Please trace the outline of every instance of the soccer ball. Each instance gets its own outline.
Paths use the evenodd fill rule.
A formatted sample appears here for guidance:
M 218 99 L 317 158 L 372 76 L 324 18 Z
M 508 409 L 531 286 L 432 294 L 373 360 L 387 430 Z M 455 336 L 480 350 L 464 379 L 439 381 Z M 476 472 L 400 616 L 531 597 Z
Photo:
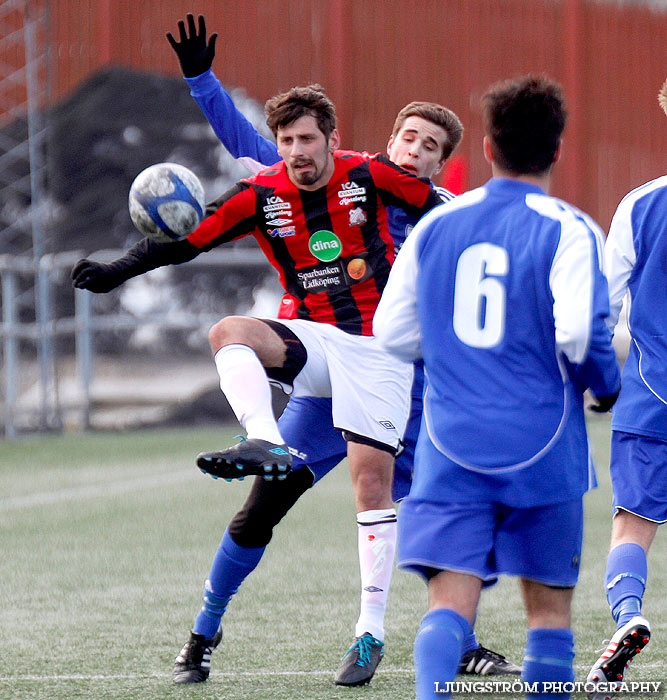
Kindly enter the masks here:
M 140 233 L 158 242 L 176 241 L 187 236 L 197 227 L 204 217 L 205 203 L 204 190 L 197 176 L 186 167 L 173 163 L 159 163 L 146 168 L 135 179 L 129 191 L 129 211 L 131 219 Z

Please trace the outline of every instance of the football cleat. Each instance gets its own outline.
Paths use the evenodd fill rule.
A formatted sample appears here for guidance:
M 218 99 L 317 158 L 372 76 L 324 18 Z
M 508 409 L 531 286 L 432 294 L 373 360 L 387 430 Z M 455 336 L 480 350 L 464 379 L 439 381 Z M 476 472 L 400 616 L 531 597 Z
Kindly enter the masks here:
M 343 657 L 340 665 L 334 676 L 334 681 L 336 685 L 352 687 L 365 685 L 370 682 L 384 654 L 384 643 L 374 637 L 368 632 L 359 637 L 355 637 L 352 644 Z
M 458 670 L 458 674 L 491 676 L 492 675 L 521 675 L 522 668 L 509 661 L 503 656 L 480 645 L 478 648 L 469 651 L 464 654 L 460 662 Z
M 222 631 L 220 628 L 212 639 L 205 639 L 202 635 L 191 632 L 190 637 L 176 659 L 173 672 L 173 682 L 181 684 L 190 683 L 198 683 L 206 681 L 209 677 L 211 656 L 212 652 L 219 644 L 222 638 Z
M 616 631 L 605 650 L 593 666 L 587 677 L 586 683 L 598 686 L 595 691 L 586 693 L 589 700 L 608 700 L 615 695 L 622 681 L 631 661 L 648 643 L 650 639 L 650 627 L 648 622 L 644 617 L 637 615 Z
M 223 478 L 227 480 L 241 479 L 249 475 L 263 476 L 267 480 L 271 480 L 275 477 L 279 480 L 283 480 L 292 467 L 292 458 L 286 445 L 279 445 L 260 439 L 244 439 L 243 441 L 222 451 L 202 453 L 197 456 L 196 464 L 202 472 L 210 475 L 214 478 Z

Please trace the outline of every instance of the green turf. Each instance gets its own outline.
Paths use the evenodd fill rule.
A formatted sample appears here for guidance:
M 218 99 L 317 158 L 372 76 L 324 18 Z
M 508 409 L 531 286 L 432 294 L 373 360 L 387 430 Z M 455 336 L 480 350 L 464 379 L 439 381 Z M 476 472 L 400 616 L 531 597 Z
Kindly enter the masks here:
M 346 467 L 339 468 L 294 508 L 277 532 L 258 570 L 247 580 L 226 614 L 222 647 L 213 655 L 213 672 L 208 683 L 196 686 L 172 686 L 171 668 L 199 607 L 203 581 L 225 525 L 243 501 L 249 484 L 212 481 L 193 467 L 194 454 L 229 443 L 235 431 L 186 430 L 55 436 L 0 443 L 0 698 L 145 700 L 338 699 L 398 700 L 413 698 L 412 641 L 426 604 L 425 587 L 415 576 L 396 571 L 387 616 L 387 654 L 370 688 L 344 689 L 333 686 L 332 675 L 351 636 L 358 609 L 358 571 L 353 501 Z M 608 419 L 602 416 L 589 422 L 602 487 L 587 496 L 587 532 L 580 584 L 575 598 L 576 666 L 578 679 L 583 679 L 603 638 L 612 632 L 601 584 L 609 536 Z M 515 581 L 508 580 L 484 593 L 477 626 L 480 641 L 520 662 L 524 638 L 524 619 Z M 649 560 L 650 574 L 645 609 L 655 634 L 645 653 L 634 663 L 629 680 L 660 680 L 666 678 L 662 642 L 666 616 L 664 540 L 660 532 Z

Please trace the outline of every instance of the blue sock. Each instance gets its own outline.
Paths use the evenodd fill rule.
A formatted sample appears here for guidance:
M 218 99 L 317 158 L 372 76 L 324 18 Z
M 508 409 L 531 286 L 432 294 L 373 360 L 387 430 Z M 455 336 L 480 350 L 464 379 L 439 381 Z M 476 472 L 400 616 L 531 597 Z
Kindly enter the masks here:
M 573 663 L 574 655 L 574 639 L 571 629 L 557 629 L 539 628 L 528 630 L 523 662 L 522 680 L 531 685 L 537 683 L 537 693 L 527 693 L 526 698 L 530 700 L 544 699 L 558 697 L 564 700 L 571 697 L 569 693 L 555 693 L 558 687 L 541 685 L 547 683 L 573 683 L 574 679 Z
M 203 598 L 203 605 L 194 623 L 193 632 L 201 634 L 207 639 L 212 638 L 216 633 L 220 625 L 221 618 L 231 597 L 235 594 L 247 575 L 255 569 L 259 562 L 266 547 L 254 548 L 245 548 L 236 544 L 226 530 L 220 545 L 215 555 L 205 587 Z
M 642 602 L 647 576 L 647 561 L 645 552 L 640 545 L 632 543 L 624 543 L 612 549 L 608 556 L 605 577 L 605 588 L 612 616 L 617 623 L 617 630 L 641 612 Z
M 462 656 L 471 651 L 477 649 L 481 646 L 479 642 L 476 637 L 474 629 L 476 622 L 476 617 L 471 626 L 469 632 L 463 641 L 462 652 Z
M 469 634 L 465 638 L 463 642 L 462 651 L 462 656 L 468 652 L 481 647 L 477 639 L 473 628 L 471 628 Z
M 454 681 L 462 653 L 463 641 L 472 629 L 466 619 L 451 609 L 436 609 L 426 614 L 422 620 L 414 645 L 414 657 L 415 663 L 417 700 L 429 700 L 451 698 L 451 693 L 436 692 L 441 689 L 446 688 L 446 683 Z

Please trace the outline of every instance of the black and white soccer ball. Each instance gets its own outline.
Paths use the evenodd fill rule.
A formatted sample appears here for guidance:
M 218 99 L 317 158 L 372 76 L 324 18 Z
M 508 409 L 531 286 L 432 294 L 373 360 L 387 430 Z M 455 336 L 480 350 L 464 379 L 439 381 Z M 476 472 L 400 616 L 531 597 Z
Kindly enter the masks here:
M 129 191 L 129 211 L 131 219 L 141 234 L 159 242 L 166 242 L 179 240 L 190 234 L 204 218 L 205 200 L 204 190 L 197 176 L 187 168 L 178 164 L 166 162 L 153 165 L 145 169 L 135 179 Z

